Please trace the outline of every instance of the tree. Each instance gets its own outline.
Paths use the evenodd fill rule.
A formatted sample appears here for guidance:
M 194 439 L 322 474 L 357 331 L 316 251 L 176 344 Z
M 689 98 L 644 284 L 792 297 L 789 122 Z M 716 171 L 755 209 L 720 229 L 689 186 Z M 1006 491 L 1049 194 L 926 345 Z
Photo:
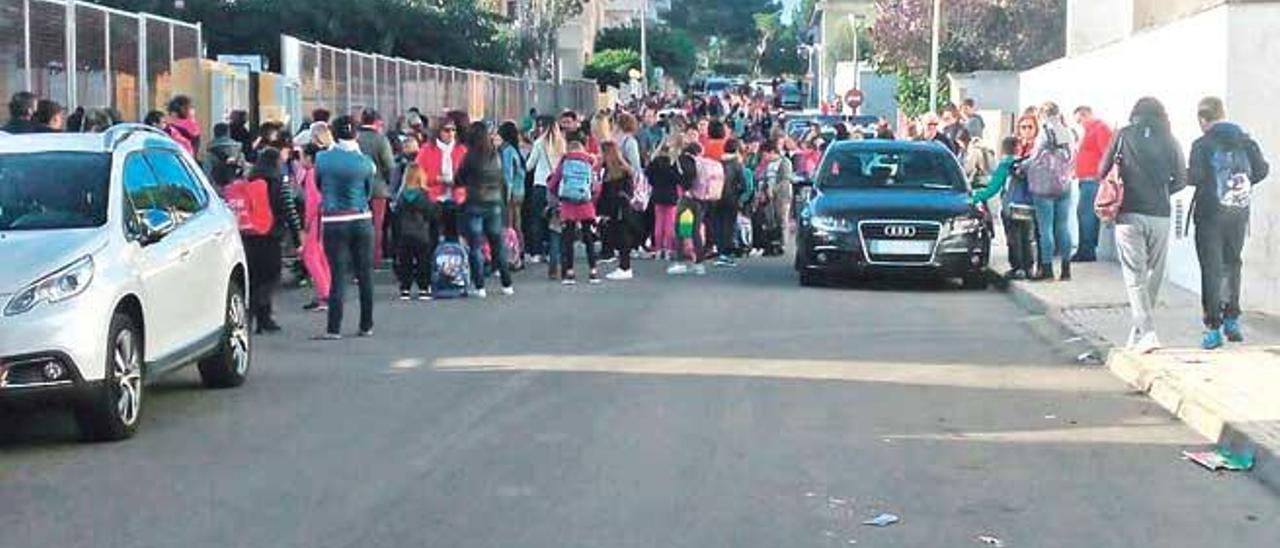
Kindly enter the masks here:
M 943 29 L 939 59 L 939 75 L 986 70 L 1023 70 L 1059 57 L 1065 53 L 1065 0 L 947 0 L 943 5 Z M 899 101 L 909 113 L 919 114 L 906 107 L 921 108 L 917 103 L 919 82 L 924 82 L 924 95 L 928 94 L 928 77 L 931 61 L 932 19 L 932 0 L 880 0 L 877 5 L 879 14 L 869 33 L 875 51 L 874 58 L 882 71 L 899 75 Z
M 662 67 L 666 75 L 681 83 L 687 82 L 692 76 L 696 66 L 694 56 L 690 54 L 697 49 L 694 41 L 685 30 L 672 28 L 668 24 L 649 25 L 647 31 L 648 53 L 651 67 Z M 597 35 L 595 42 L 595 50 L 625 49 L 640 51 L 640 30 L 638 26 L 629 25 L 603 29 Z
M 517 39 L 516 56 L 530 67 L 540 76 L 547 79 L 554 77 L 556 70 L 556 54 L 560 29 L 569 21 L 583 12 L 585 0 L 533 0 L 526 10 L 521 10 L 516 21 L 518 27 L 521 31 Z
M 752 51 L 757 44 L 757 32 L 753 24 L 756 13 L 777 13 L 781 8 L 775 0 L 675 0 L 666 18 L 673 27 L 685 30 L 699 41 L 702 47 L 709 46 L 713 38 L 720 43 L 720 50 L 741 53 Z M 713 55 L 711 63 L 720 62 Z M 741 59 L 749 61 L 750 57 L 743 55 Z
M 609 49 L 595 52 L 584 69 L 584 77 L 596 80 L 602 91 L 609 87 L 620 87 L 629 80 L 629 72 L 633 69 L 641 69 L 640 56 L 636 51 L 628 49 Z

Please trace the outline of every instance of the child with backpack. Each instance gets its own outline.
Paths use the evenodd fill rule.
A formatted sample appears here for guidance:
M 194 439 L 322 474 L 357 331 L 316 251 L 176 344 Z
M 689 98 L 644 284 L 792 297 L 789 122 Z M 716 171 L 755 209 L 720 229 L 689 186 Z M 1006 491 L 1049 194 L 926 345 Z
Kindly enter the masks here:
M 693 143 L 686 146 L 684 154 L 694 158 L 696 173 L 677 207 L 677 248 L 688 258 L 688 262 L 677 262 L 667 269 L 668 275 L 682 275 L 690 273 L 700 276 L 707 274 L 704 262 L 706 256 L 705 235 L 703 227 L 707 212 L 711 203 L 719 199 L 724 187 L 724 169 L 720 162 L 704 156 L 701 145 Z
M 1008 279 L 1026 279 L 1030 277 L 1034 265 L 1032 243 L 1034 232 L 1034 208 L 1025 177 L 1019 173 L 1018 138 L 1008 137 L 1003 140 L 1001 148 L 1002 158 L 996 166 L 986 187 L 975 192 L 970 201 L 975 205 L 986 204 L 999 194 L 1005 197 L 1003 201 L 1007 210 L 1001 216 L 1004 222 L 1009 251 L 1010 270 L 1004 275 Z M 1031 124 L 1025 119 L 1021 124 Z
M 295 208 L 291 189 L 283 180 L 281 154 L 276 148 L 263 148 L 247 179 L 236 181 L 226 187 L 224 196 L 233 211 L 237 214 L 249 269 L 250 309 L 257 333 L 274 333 L 282 330 L 273 317 L 274 294 L 281 280 L 282 264 L 282 242 L 290 229 L 295 235 L 302 232 L 301 220 Z M 304 238 L 298 236 L 296 241 L 304 242 Z
M 427 195 L 425 181 L 421 168 L 415 164 L 411 163 L 406 165 L 403 179 L 394 205 L 397 228 L 397 275 L 400 286 L 399 300 L 408 301 L 412 298 L 411 290 L 416 282 L 419 292 L 416 298 L 421 301 L 431 300 L 431 280 L 434 245 L 432 237 L 431 224 L 437 213 L 438 206 Z
M 586 248 L 589 271 L 589 283 L 596 284 L 601 282 L 597 268 L 597 253 L 595 247 L 595 237 L 596 203 L 599 198 L 601 187 L 594 167 L 596 159 L 586 152 L 585 140 L 579 133 L 569 136 L 567 152 L 548 181 L 548 194 L 552 199 L 553 207 L 557 208 L 562 227 L 561 258 L 561 277 L 563 285 L 575 285 L 576 281 L 574 245 L 580 239 Z

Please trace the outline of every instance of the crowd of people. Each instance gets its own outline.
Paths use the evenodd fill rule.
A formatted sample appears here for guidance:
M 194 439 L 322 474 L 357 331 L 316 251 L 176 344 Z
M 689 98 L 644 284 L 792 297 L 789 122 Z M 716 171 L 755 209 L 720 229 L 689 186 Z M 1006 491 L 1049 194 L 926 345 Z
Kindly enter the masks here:
M 974 189 L 972 204 L 988 209 L 1003 228 L 1009 250 L 1008 279 L 1071 280 L 1073 263 L 1096 261 L 1103 222 L 1112 222 L 1134 317 L 1130 346 L 1145 352 L 1160 347 L 1152 314 L 1164 276 L 1171 222 L 1170 196 L 1189 184 L 1197 188 L 1192 213 L 1203 280 L 1204 348 L 1242 339 L 1240 295 L 1241 255 L 1247 230 L 1250 188 L 1266 179 L 1268 166 L 1257 146 L 1239 126 L 1227 122 L 1222 100 L 1207 97 L 1196 112 L 1205 134 L 1191 148 L 1189 163 L 1172 133 L 1168 113 L 1156 98 L 1143 98 L 1134 106 L 1127 126 L 1115 132 L 1086 105 L 1074 109 L 1074 125 L 1052 101 L 1027 109 L 1017 118 L 1012 135 L 987 143 L 988 128 L 972 99 L 911 120 L 896 132 L 887 119 L 871 128 L 814 125 L 797 136 L 785 131 L 786 113 L 763 94 L 740 90 L 706 98 L 656 95 L 595 112 L 530 113 L 518 121 L 473 121 L 461 110 L 433 117 L 413 108 L 389 121 L 372 108 L 348 117 L 317 108 L 295 133 L 277 122 L 264 122 L 253 132 L 243 111 L 216 125 L 206 150 L 191 99 L 180 95 L 144 119 L 202 160 L 210 180 L 221 190 L 247 180 L 266 182 L 273 222 L 269 230 L 245 236 L 254 317 L 260 333 L 280 330 L 272 314 L 273 295 L 282 277 L 283 249 L 295 247 L 301 276 L 310 282 L 316 297 L 306 308 L 328 313 L 323 339 L 340 339 L 346 281 L 356 279 L 360 305 L 359 334 L 373 334 L 373 272 L 390 264 L 398 279 L 400 300 L 488 296 L 487 280 L 496 273 L 502 294 L 514 295 L 513 272 L 545 263 L 547 278 L 569 286 L 579 282 L 578 243 L 584 249 L 587 284 L 634 279 L 633 260 L 668 260 L 667 275 L 707 275 L 707 264 L 732 269 L 743 257 L 783 255 L 785 233 L 793 229 L 792 178 L 815 174 L 826 146 L 845 139 L 902 139 L 937 142 L 955 155 Z M 25 92 L 13 96 L 5 132 L 103 131 L 121 119 L 109 109 L 66 113 L 62 106 Z M 616 263 L 608 274 L 600 266 Z

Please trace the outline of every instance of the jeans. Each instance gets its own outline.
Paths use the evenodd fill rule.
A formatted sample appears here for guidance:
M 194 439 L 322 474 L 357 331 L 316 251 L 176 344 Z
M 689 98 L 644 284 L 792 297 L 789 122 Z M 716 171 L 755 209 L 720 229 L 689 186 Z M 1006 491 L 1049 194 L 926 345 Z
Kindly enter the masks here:
M 1249 218 L 1247 213 L 1243 215 L 1219 215 L 1212 219 L 1197 220 L 1195 239 L 1201 272 L 1201 290 L 1204 325 L 1210 329 L 1221 328 L 1224 319 L 1238 319 L 1242 312 L 1240 301 L 1241 289 L 1242 252 L 1246 238 Z
M 374 249 L 374 226 L 368 219 L 323 224 L 326 255 L 329 257 L 333 281 L 328 304 L 327 333 L 339 335 L 342 325 L 345 292 L 354 271 L 358 283 L 360 304 L 360 331 L 370 331 L 373 327 L 373 279 L 372 264 Z
M 1059 198 L 1034 198 L 1034 203 L 1039 231 L 1039 257 L 1041 265 L 1048 265 L 1052 263 L 1055 256 L 1062 257 L 1064 261 L 1069 261 L 1074 253 L 1078 223 L 1076 209 L 1080 191 L 1072 184 L 1069 191 Z
M 527 213 L 524 218 L 525 223 L 524 230 L 526 252 L 532 255 L 548 255 L 548 229 L 546 216 L 547 200 L 547 186 L 535 186 L 531 191 L 524 202 L 527 208 Z
M 430 286 L 430 281 L 433 264 L 433 258 L 435 245 L 433 241 L 425 240 L 417 236 L 402 235 L 398 241 L 398 254 L 396 264 L 396 269 L 399 285 L 401 291 L 409 291 L 416 282 L 420 291 L 426 291 Z
M 1030 275 L 1035 263 L 1033 251 L 1034 226 L 1033 221 L 1025 220 L 1015 220 L 1006 216 L 1004 222 L 1008 247 L 1008 257 L 1011 269 L 1015 271 L 1021 271 Z
M 1167 217 L 1158 217 L 1136 214 L 1121 214 L 1116 223 L 1116 236 L 1117 248 L 1127 289 L 1133 322 L 1131 343 L 1156 331 L 1154 312 L 1165 273 L 1169 242 L 1171 220 Z
M 588 267 L 594 271 L 597 264 L 597 254 L 595 246 L 594 221 L 563 221 L 563 227 L 561 256 L 562 276 L 569 278 L 574 269 L 575 255 L 574 248 L 576 243 L 580 238 L 586 248 Z
M 1082 179 L 1079 183 L 1079 202 L 1077 210 L 1079 233 L 1078 250 L 1076 256 L 1083 260 L 1089 261 L 1096 260 L 1101 226 L 1101 222 L 1094 208 L 1100 182 L 1096 179 Z
M 485 261 L 483 250 L 485 242 L 489 244 L 493 261 L 499 272 L 501 281 L 503 287 L 512 287 L 510 267 L 507 258 L 507 251 L 503 237 L 506 219 L 501 205 L 494 205 L 467 204 L 466 209 L 467 232 L 470 248 L 470 257 L 472 281 L 476 289 L 484 289 L 485 281 Z

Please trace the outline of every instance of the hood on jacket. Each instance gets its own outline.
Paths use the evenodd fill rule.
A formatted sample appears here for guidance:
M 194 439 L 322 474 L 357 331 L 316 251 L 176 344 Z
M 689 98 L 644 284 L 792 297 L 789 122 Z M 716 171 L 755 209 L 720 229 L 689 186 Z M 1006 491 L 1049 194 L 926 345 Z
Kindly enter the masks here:
M 1227 122 L 1218 122 L 1209 128 L 1206 134 L 1209 138 L 1218 143 L 1227 144 L 1239 144 L 1248 141 L 1249 137 L 1241 127 L 1233 123 Z

